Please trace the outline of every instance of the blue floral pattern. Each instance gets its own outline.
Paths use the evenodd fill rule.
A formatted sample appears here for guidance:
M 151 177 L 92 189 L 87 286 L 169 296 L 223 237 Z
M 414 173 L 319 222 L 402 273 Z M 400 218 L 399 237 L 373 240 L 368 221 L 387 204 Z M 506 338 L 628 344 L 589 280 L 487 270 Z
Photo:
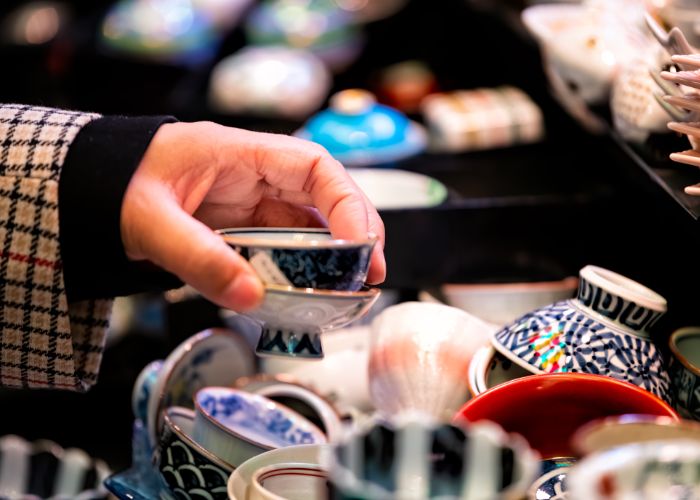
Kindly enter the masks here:
M 314 434 L 300 427 L 283 412 L 276 408 L 269 408 L 263 403 L 254 399 L 247 399 L 236 394 L 217 395 L 209 393 L 204 393 L 199 396 L 199 403 L 202 408 L 215 419 L 224 425 L 234 430 L 242 428 L 251 429 L 255 432 L 262 434 L 278 441 L 279 446 L 285 446 L 317 443 Z
M 564 301 L 537 310 L 524 316 L 495 335 L 494 341 L 535 368 L 545 373 L 576 372 L 605 375 L 634 384 L 670 402 L 670 377 L 665 369 L 662 356 L 650 339 L 633 335 L 611 325 L 603 324 L 572 301 Z

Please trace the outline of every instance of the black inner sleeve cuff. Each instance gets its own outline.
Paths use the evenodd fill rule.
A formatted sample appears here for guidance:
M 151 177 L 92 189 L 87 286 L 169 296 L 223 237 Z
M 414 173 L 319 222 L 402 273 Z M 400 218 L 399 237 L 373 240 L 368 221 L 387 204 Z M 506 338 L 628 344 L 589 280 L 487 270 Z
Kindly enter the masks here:
M 69 149 L 59 181 L 59 237 L 66 289 L 69 302 L 98 298 L 108 298 L 148 291 L 161 291 L 181 286 L 180 280 L 149 262 L 133 262 L 126 257 L 121 238 L 120 217 L 122 200 L 130 180 L 155 133 L 162 124 L 176 121 L 174 117 L 165 116 L 143 117 L 128 117 L 110 116 L 95 120 L 83 127 Z

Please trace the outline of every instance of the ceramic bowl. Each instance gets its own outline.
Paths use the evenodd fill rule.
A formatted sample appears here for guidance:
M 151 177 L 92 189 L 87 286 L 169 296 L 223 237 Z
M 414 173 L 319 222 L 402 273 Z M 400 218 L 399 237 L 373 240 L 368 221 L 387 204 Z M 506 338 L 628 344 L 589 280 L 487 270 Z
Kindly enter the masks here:
M 499 353 L 491 346 L 483 346 L 477 353 L 470 364 L 469 371 L 469 388 L 472 395 L 476 396 L 503 383 L 530 375 L 532 374 Z
M 292 463 L 309 465 L 315 467 L 320 467 L 319 455 L 321 450 L 329 445 L 298 445 L 269 451 L 254 457 L 248 460 L 235 470 L 229 479 L 228 484 L 228 490 L 229 498 L 233 500 L 248 500 L 252 492 L 252 483 L 253 477 L 257 471 L 266 467 Z
M 418 173 L 394 169 L 352 168 L 347 171 L 353 179 L 377 209 L 381 211 L 432 207 L 442 204 L 448 197 L 448 189 L 443 183 L 431 177 Z
M 684 441 L 658 441 L 621 446 L 591 455 L 580 462 L 572 469 L 569 478 L 569 497 L 573 500 L 646 499 L 683 499 L 700 498 L 700 482 L 697 477 L 700 466 L 700 443 L 694 439 Z
M 364 289 L 355 292 L 286 287 L 278 285 L 267 285 L 262 305 L 258 309 L 244 313 L 249 317 L 262 323 L 262 331 L 256 350 L 258 356 L 279 356 L 308 359 L 322 359 L 324 354 L 320 335 L 325 331 L 345 326 L 365 315 L 380 295 L 379 289 Z
M 218 38 L 209 19 L 193 8 L 189 0 L 161 0 L 143 1 L 121 0 L 112 7 L 104 19 L 100 33 L 102 45 L 109 50 L 135 57 L 171 63 L 196 64 L 207 60 L 214 56 L 219 42 Z
M 195 442 L 192 437 L 194 429 L 194 412 L 188 408 L 172 407 L 166 410 L 164 416 L 164 427 L 158 451 L 154 461 L 162 480 L 177 498 L 195 498 L 199 495 L 214 500 L 224 500 L 228 498 L 226 488 L 228 478 L 235 468 Z
M 485 321 L 499 325 L 509 324 L 528 312 L 543 306 L 572 297 L 578 288 L 578 280 L 574 277 L 568 277 L 562 280 L 544 282 L 522 283 L 457 284 L 447 284 L 442 286 L 441 290 L 448 304 L 457 307 L 477 316 Z
M 234 387 L 254 394 L 260 394 L 293 410 L 306 418 L 320 428 L 326 436 L 329 442 L 337 439 L 343 434 L 343 426 L 339 412 L 331 402 L 310 388 L 300 383 L 288 375 L 272 375 L 260 374 L 252 377 L 242 377 L 235 382 Z
M 393 424 L 377 423 L 365 430 L 353 434 L 344 441 L 324 450 L 321 460 L 327 471 L 335 499 L 353 499 L 362 498 L 366 500 L 395 498 L 410 499 L 441 498 L 493 498 L 510 499 L 521 498 L 537 471 L 539 458 L 521 436 L 507 434 L 495 424 L 486 422 L 462 428 L 450 425 L 436 425 L 430 421 L 413 419 Z
M 327 440 L 322 431 L 302 416 L 290 409 L 263 396 L 225 387 L 209 387 L 199 390 L 195 396 L 195 416 L 193 432 L 193 440 L 223 460 L 235 466 L 256 455 L 272 449 L 302 444 L 324 444 Z
M 291 358 L 267 357 L 262 359 L 263 371 L 269 374 L 287 374 L 299 382 L 311 388 L 336 405 L 341 412 L 347 412 L 353 409 L 369 412 L 373 409 L 369 393 L 368 370 L 370 339 L 370 327 L 362 325 L 345 328 L 324 334 L 324 344 L 325 356 L 322 360 L 312 363 Z M 348 377 L 347 373 L 353 373 L 353 377 Z
M 341 71 L 353 62 L 359 55 L 364 44 L 361 33 L 354 24 L 352 14 L 340 8 L 335 2 L 326 0 L 266 0 L 259 3 L 247 19 L 245 26 L 246 37 L 251 45 L 271 45 L 286 46 L 310 51 L 334 71 Z
M 68 498 L 80 500 L 107 499 L 108 493 L 102 483 L 110 474 L 109 468 L 103 461 L 92 458 L 83 451 L 75 448 L 64 449 L 54 442 L 46 440 L 30 442 L 16 435 L 6 435 L 0 438 L 0 498 L 29 498 L 36 499 L 49 498 L 58 500 Z
M 322 62 L 312 54 L 303 50 L 275 46 L 273 47 L 247 47 L 221 60 L 212 71 L 209 90 L 209 98 L 212 108 L 225 113 L 280 117 L 292 119 L 305 119 L 322 105 L 328 94 L 331 84 L 331 75 Z
M 528 500 L 562 500 L 568 498 L 568 475 L 571 469 L 575 464 L 577 460 L 567 457 L 548 459 L 541 461 L 537 479 L 532 484 L 528 490 L 527 495 Z
M 163 427 L 163 410 L 172 406 L 194 408 L 193 396 L 200 388 L 212 385 L 231 385 L 239 377 L 252 374 L 255 370 L 255 357 L 249 345 L 242 337 L 230 330 L 216 328 L 203 331 L 185 340 L 168 355 L 159 372 L 148 399 L 147 424 L 151 447 L 154 448 Z
M 679 421 L 669 417 L 630 414 L 621 416 L 604 418 L 589 423 L 577 430 L 572 440 L 572 445 L 577 453 L 583 456 L 620 446 L 650 441 L 688 440 L 692 439 L 700 441 L 700 424 L 685 420 Z
M 650 338 L 650 331 L 667 310 L 666 300 L 655 292 L 624 276 L 596 266 L 587 266 L 580 270 L 579 288 L 577 299 L 558 302 L 525 315 L 495 334 L 491 343 L 500 353 L 532 373 L 553 373 L 578 372 L 605 375 L 640 386 L 667 401 L 671 399 L 670 378 L 662 355 Z
M 407 412 L 422 412 L 447 422 L 468 397 L 468 367 L 476 351 L 483 345 L 487 345 L 494 327 L 459 309 L 444 305 L 424 302 L 406 302 L 386 309 L 375 318 L 371 325 L 372 337 L 369 366 L 370 393 L 375 408 L 387 416 Z
M 331 155 L 346 166 L 367 166 L 394 162 L 418 154 L 426 148 L 427 136 L 422 126 L 409 120 L 406 116 L 390 107 L 376 103 L 374 96 L 365 90 L 350 89 L 335 94 L 331 99 L 329 108 L 313 116 L 295 135 L 301 138 L 315 142 L 326 148 Z
M 369 267 L 372 250 L 378 239 L 373 238 L 362 241 L 354 241 L 333 239 L 329 231 L 321 229 L 275 228 L 244 228 L 240 229 L 223 229 L 218 232 L 226 242 L 248 260 L 263 281 L 268 284 L 325 290 L 358 291 L 363 287 Z
M 147 422 L 148 412 L 148 403 L 157 381 L 164 362 L 163 360 L 155 360 L 146 365 L 139 374 L 133 387 L 132 392 L 132 408 L 135 418 L 143 422 Z
M 319 466 L 301 463 L 287 463 L 285 464 L 274 464 L 257 470 L 252 479 L 252 486 L 248 500 L 324 500 L 328 499 L 327 476 L 323 468 Z
M 652 394 L 631 384 L 600 375 L 576 374 L 550 374 L 524 377 L 504 383 L 476 397 L 464 405 L 457 414 L 456 420 L 474 422 L 484 420 L 490 420 L 499 424 L 507 431 L 521 434 L 546 459 L 576 456 L 570 442 L 574 432 L 584 424 L 603 417 L 633 413 L 666 416 L 677 420 L 677 415 L 670 406 Z
M 671 366 L 674 394 L 673 400 L 676 408 L 682 416 L 700 421 L 700 327 L 689 327 L 680 329 L 674 332 L 669 340 L 669 344 L 673 357 Z

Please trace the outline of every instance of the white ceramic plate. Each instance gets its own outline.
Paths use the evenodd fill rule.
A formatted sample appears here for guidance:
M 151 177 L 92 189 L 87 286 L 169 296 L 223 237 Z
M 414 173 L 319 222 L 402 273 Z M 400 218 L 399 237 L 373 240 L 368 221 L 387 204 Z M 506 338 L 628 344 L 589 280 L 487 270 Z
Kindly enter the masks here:
M 445 185 L 433 178 L 417 173 L 402 170 L 390 169 L 348 168 L 348 172 L 378 210 L 431 207 L 441 204 L 447 197 L 448 193 Z
M 321 451 L 326 445 L 302 445 L 282 448 L 263 453 L 248 460 L 238 467 L 230 477 L 227 484 L 229 498 L 233 500 L 247 500 L 249 495 L 248 491 L 251 484 L 254 473 L 261 468 L 284 463 L 288 463 L 307 464 L 320 466 L 319 455 Z

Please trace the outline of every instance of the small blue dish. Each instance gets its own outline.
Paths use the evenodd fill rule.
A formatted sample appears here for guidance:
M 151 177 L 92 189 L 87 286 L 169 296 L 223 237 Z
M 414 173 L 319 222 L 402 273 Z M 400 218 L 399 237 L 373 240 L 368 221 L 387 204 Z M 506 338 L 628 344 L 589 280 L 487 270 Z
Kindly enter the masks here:
M 355 89 L 338 92 L 332 97 L 330 107 L 311 118 L 295 135 L 301 138 L 313 141 L 325 147 L 331 155 L 346 166 L 365 166 L 389 163 L 415 155 L 423 151 L 427 143 L 427 136 L 422 126 L 409 120 L 406 116 L 394 109 L 377 103 L 373 95 L 367 91 Z
M 354 291 L 360 290 L 364 284 L 369 266 L 371 253 L 376 242 L 376 238 L 359 241 L 335 240 L 327 230 L 319 229 L 275 228 L 243 228 L 241 229 L 225 229 L 218 231 L 225 241 L 248 260 L 263 281 L 268 284 L 325 290 Z

